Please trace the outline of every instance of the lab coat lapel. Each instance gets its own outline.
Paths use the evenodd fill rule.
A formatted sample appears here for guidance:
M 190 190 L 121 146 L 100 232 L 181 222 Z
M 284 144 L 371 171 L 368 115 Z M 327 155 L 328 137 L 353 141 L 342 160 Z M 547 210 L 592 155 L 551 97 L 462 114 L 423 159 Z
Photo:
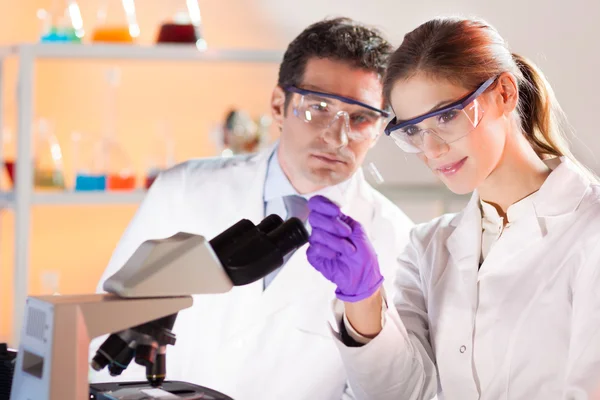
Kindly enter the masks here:
M 251 165 L 244 171 L 239 171 L 236 179 L 243 183 L 248 182 L 248 191 L 245 193 L 240 193 L 236 200 L 239 206 L 235 209 L 240 211 L 242 217 L 250 220 L 257 225 L 265 216 L 264 199 L 263 201 L 264 188 L 269 157 L 274 149 L 272 147 L 258 154 L 251 160 Z
M 221 212 L 231 213 L 236 216 L 234 223 L 244 218 L 258 224 L 265 216 L 263 196 L 268 160 L 273 149 L 273 147 L 254 156 L 245 167 L 235 171 L 235 177 L 231 179 L 248 188 L 244 193 L 240 193 L 231 203 L 231 208 L 228 207 Z M 227 299 L 222 300 L 230 304 L 226 307 L 227 312 L 223 317 L 224 331 L 226 337 L 237 333 L 240 326 L 244 326 L 257 318 L 258 310 L 263 292 L 263 284 L 262 279 L 247 285 L 234 287 L 227 295 Z
M 464 210 L 455 217 L 451 224 L 455 228 L 448 238 L 446 244 L 450 257 L 450 261 L 458 268 L 462 270 L 477 270 L 481 253 L 481 235 L 482 231 L 481 214 L 478 194 L 475 192 Z

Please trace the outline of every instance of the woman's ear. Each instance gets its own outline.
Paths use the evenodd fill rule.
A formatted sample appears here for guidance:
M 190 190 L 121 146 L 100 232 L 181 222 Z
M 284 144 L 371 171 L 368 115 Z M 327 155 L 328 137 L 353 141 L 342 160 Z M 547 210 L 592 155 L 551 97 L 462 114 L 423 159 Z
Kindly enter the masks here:
M 499 76 L 497 83 L 498 89 L 501 97 L 502 103 L 503 111 L 505 115 L 511 115 L 516 108 L 518 104 L 519 97 L 518 88 L 518 83 L 514 75 L 510 73 L 504 73 Z
M 283 125 L 283 121 L 285 116 L 285 100 L 286 94 L 284 90 L 280 86 L 276 86 L 273 91 L 271 101 L 271 110 L 273 121 L 280 130 Z

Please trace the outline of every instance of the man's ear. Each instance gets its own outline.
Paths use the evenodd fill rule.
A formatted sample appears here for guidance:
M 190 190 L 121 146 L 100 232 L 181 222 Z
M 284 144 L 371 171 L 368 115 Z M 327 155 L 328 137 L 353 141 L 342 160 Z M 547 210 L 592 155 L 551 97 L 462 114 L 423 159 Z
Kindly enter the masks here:
M 279 131 L 283 125 L 283 121 L 285 116 L 285 100 L 286 94 L 284 90 L 280 86 L 276 86 L 273 91 L 271 101 L 271 111 L 273 120 Z

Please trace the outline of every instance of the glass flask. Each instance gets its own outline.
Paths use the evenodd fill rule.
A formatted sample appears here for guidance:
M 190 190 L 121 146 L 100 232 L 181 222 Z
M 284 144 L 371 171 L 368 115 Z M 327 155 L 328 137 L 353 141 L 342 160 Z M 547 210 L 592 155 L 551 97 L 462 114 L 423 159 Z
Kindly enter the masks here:
M 53 131 L 53 127 L 49 121 L 43 118 L 36 121 L 36 128 L 33 152 L 34 156 L 34 184 L 37 189 L 65 189 L 63 166 L 63 157 L 61 147 Z
M 106 186 L 107 190 L 131 190 L 135 188 L 136 182 L 134 171 L 130 158 L 118 141 L 116 135 L 117 87 L 118 89 L 120 78 L 120 71 L 116 68 L 112 68 L 106 71 L 105 77 L 107 82 L 106 91 L 104 126 L 104 133 L 101 142 L 102 152 L 107 174 L 106 181 Z
M 101 0 L 97 13 L 96 23 L 92 35 L 92 42 L 122 43 L 132 43 L 137 39 L 140 33 L 140 29 L 137 20 L 134 0 Z
M 75 174 L 75 182 L 74 187 L 75 191 L 101 191 L 106 189 L 106 175 L 103 142 L 95 138 L 91 135 L 78 132 L 74 132 L 71 136 L 73 149 L 73 163 Z
M 145 181 L 144 186 L 148 190 L 154 181 L 161 172 L 171 167 L 175 164 L 174 157 L 174 141 L 169 131 L 168 124 L 162 121 L 157 124 L 157 131 L 148 157 Z
M 170 15 L 169 19 L 162 22 L 158 30 L 157 39 L 157 43 L 174 43 L 195 44 L 198 48 L 202 50 L 206 48 L 206 42 L 202 33 L 202 23 L 199 2 L 196 0 L 169 0 L 162 3 L 164 10 L 164 15 Z
M 106 136 L 102 141 L 102 146 L 107 167 L 106 188 L 110 191 L 134 190 L 136 186 L 136 179 L 130 158 L 119 143 L 115 140 Z
M 83 22 L 78 4 L 76 0 L 53 0 L 50 10 L 42 9 L 37 10 L 37 15 L 42 23 L 42 31 L 40 37 L 40 42 L 71 42 L 80 43 L 84 35 Z

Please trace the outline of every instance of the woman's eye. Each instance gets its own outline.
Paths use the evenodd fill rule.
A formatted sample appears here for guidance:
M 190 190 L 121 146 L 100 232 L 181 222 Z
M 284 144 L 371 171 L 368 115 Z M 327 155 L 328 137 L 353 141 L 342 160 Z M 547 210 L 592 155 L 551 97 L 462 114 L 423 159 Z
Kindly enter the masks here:
M 461 111 L 455 110 L 450 110 L 443 113 L 439 116 L 439 121 L 442 123 L 446 123 L 451 121 L 456 118 L 458 114 Z
M 420 131 L 420 130 L 416 125 L 412 125 L 404 128 L 402 130 L 405 134 L 409 136 L 413 136 L 419 133 Z

